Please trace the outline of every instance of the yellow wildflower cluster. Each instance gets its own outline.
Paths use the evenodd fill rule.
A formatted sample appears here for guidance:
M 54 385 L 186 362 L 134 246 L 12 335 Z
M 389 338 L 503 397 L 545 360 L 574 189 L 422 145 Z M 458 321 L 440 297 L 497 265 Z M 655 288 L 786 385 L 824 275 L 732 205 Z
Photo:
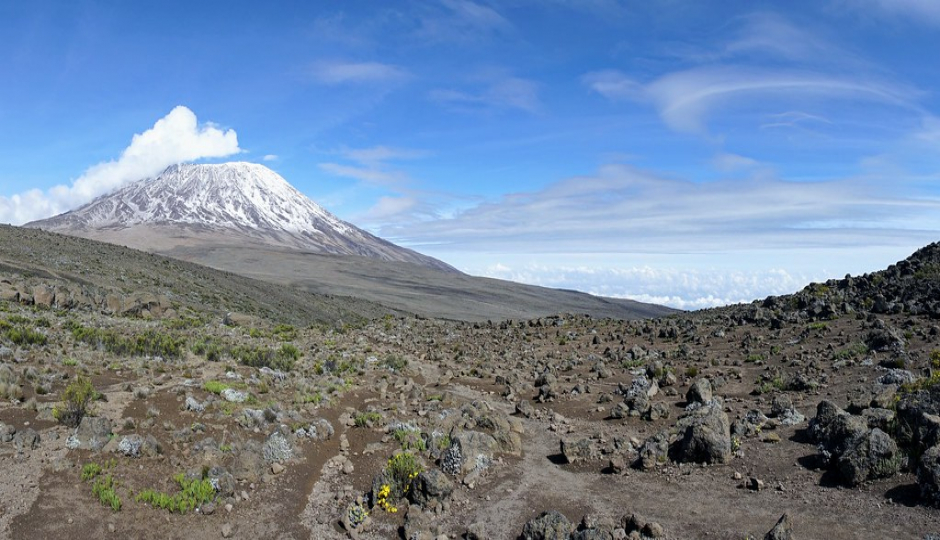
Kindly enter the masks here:
M 389 484 L 383 484 L 378 491 L 376 504 L 387 512 L 390 513 L 395 513 L 399 510 L 389 502 L 388 498 L 391 492 L 391 488 Z

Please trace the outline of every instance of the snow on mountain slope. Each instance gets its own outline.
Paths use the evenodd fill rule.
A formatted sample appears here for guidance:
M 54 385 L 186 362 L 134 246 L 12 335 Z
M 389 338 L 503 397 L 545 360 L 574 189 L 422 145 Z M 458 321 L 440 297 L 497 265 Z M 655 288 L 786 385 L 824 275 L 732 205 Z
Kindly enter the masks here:
M 366 256 L 390 261 L 410 262 L 449 271 L 455 270 L 442 262 L 380 239 L 334 216 L 294 188 L 279 174 L 260 164 L 236 162 L 220 164 L 184 164 L 171 166 L 154 178 L 140 180 L 79 208 L 58 216 L 30 223 L 25 226 L 73 235 L 99 238 L 108 231 L 159 227 L 161 231 L 180 229 L 182 235 L 187 231 L 213 231 L 227 235 L 241 235 L 252 241 L 329 254 Z

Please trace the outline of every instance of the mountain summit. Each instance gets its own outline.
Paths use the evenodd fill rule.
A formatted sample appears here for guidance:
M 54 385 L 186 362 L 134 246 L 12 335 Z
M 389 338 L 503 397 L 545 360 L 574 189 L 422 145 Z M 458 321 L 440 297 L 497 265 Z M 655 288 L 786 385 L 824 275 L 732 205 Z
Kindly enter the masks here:
M 173 165 L 154 178 L 140 180 L 64 214 L 30 223 L 25 226 L 112 242 L 152 251 L 197 245 L 238 245 L 246 242 L 323 254 L 362 256 L 386 261 L 405 262 L 452 272 L 457 271 L 440 261 L 383 240 L 336 217 L 297 190 L 278 174 L 263 165 L 243 162 L 219 164 L 189 164 Z

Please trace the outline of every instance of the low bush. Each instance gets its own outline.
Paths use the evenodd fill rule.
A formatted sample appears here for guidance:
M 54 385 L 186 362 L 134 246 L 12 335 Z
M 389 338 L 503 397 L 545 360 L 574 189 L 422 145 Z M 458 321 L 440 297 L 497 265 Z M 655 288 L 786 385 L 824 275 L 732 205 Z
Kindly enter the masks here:
M 89 378 L 80 375 L 65 388 L 62 402 L 53 408 L 53 416 L 58 422 L 71 427 L 77 427 L 84 416 L 90 412 L 91 404 L 99 395 Z

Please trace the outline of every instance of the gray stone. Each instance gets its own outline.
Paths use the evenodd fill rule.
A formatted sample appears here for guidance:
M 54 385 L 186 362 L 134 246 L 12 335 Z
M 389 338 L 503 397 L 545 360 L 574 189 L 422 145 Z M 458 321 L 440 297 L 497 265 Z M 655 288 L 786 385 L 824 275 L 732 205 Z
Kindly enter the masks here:
M 203 413 L 205 410 L 205 405 L 197 400 L 191 396 L 188 396 L 185 401 L 185 405 L 184 406 L 185 410 L 194 412 L 199 413 Z
M 245 402 L 248 398 L 248 393 L 243 391 L 236 390 L 231 388 L 227 388 L 221 391 L 221 397 L 227 401 L 235 403 L 241 403 Z
M 414 503 L 423 506 L 427 505 L 430 501 L 435 500 L 439 502 L 443 502 L 451 496 L 455 487 L 453 482 L 443 472 L 438 469 L 431 469 L 420 472 L 414 480 L 408 494 L 408 498 Z
M 568 464 L 574 464 L 595 459 L 597 459 L 597 451 L 593 441 L 587 438 L 583 438 L 575 441 L 560 440 L 560 450 Z
M 771 530 L 764 536 L 764 540 L 792 540 L 792 524 L 789 515 L 785 513 L 782 516 Z
M 0 422 L 0 442 L 8 443 L 13 441 L 16 430 L 14 426 L 10 425 Z
M 112 424 L 110 420 L 104 417 L 94 417 L 85 415 L 82 419 L 75 431 L 66 442 L 66 446 L 70 449 L 76 449 L 98 451 L 102 449 L 109 441 L 112 428 Z
M 686 401 L 689 403 L 706 403 L 712 400 L 713 395 L 711 383 L 707 378 L 700 378 L 693 383 L 686 394 Z
M 677 426 L 680 430 L 681 437 L 673 446 L 674 459 L 679 462 L 718 463 L 725 463 L 731 459 L 732 449 L 729 420 L 719 399 L 691 412 L 688 416 L 681 418 Z
M 568 540 L 570 535 L 574 529 L 573 524 L 563 515 L 555 510 L 544 512 L 524 525 L 522 535 L 523 540 Z
M 13 441 L 16 451 L 20 453 L 38 448 L 40 443 L 40 436 L 33 428 L 26 428 L 19 431 L 13 436 Z

